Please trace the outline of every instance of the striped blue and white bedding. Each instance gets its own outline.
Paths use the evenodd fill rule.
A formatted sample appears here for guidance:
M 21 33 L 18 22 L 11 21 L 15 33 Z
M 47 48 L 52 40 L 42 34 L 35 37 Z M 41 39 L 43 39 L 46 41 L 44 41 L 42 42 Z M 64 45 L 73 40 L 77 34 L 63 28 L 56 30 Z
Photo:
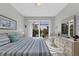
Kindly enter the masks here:
M 0 56 L 50 56 L 51 55 L 49 50 L 45 42 L 41 39 L 33 39 L 30 38 L 26 39 L 21 39 L 18 41 L 13 43 L 9 43 L 5 45 L 0 47 Z

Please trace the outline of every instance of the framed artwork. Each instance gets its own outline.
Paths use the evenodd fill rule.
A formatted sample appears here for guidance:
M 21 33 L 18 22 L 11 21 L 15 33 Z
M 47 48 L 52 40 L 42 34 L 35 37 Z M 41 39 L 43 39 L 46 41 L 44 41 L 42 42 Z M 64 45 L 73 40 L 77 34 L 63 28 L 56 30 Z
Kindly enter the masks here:
M 17 22 L 14 20 L 5 16 L 1 15 L 0 16 L 0 29 L 9 29 L 13 30 L 17 29 Z

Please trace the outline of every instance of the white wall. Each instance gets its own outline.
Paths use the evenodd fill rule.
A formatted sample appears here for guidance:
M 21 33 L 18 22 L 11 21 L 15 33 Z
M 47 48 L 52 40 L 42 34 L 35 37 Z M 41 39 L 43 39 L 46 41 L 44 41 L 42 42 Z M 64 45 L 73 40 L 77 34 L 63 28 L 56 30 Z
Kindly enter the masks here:
M 26 26 L 27 24 L 27 26 L 24 30 L 27 37 L 32 37 L 32 25 L 33 21 L 29 20 L 25 20 L 24 22 Z
M 70 3 L 72 4 L 68 4 L 61 12 L 57 14 L 55 20 L 56 20 L 55 23 L 55 29 L 56 35 L 59 31 L 61 34 L 61 21 L 66 18 L 73 15 L 79 14 L 79 3 L 72 3 L 74 4 Z
M 25 17 L 24 24 L 27 25 L 27 28 L 24 29 L 27 36 L 32 37 L 31 35 L 32 33 L 32 25 L 33 21 L 28 21 L 31 20 L 49 20 L 49 26 L 50 30 L 49 28 L 50 33 L 49 31 L 49 37 L 51 33 L 52 34 L 54 31 L 54 27 L 55 19 L 54 21 L 55 17 Z
M 19 14 L 17 10 L 8 3 L 3 3 L 1 4 L 0 2 L 0 15 L 3 15 L 7 17 L 11 18 L 17 21 L 17 30 L 5 30 L 7 29 L 3 30 L 4 29 L 1 30 L 0 28 L 0 33 L 3 32 L 1 33 L 5 32 L 3 33 L 7 32 L 11 32 L 15 31 L 19 32 L 23 32 L 23 16 L 20 14 Z
M 79 15 L 76 15 L 76 35 L 79 35 Z

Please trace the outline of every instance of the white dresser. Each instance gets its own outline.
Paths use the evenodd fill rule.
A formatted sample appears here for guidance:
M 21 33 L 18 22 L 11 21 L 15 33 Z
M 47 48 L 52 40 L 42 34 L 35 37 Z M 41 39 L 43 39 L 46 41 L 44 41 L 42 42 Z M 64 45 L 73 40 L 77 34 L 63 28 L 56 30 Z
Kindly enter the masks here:
M 54 42 L 58 48 L 60 48 L 61 51 L 63 51 L 63 54 L 69 56 L 79 56 L 79 41 L 73 41 L 73 38 L 60 37 L 55 37 L 55 41 Z

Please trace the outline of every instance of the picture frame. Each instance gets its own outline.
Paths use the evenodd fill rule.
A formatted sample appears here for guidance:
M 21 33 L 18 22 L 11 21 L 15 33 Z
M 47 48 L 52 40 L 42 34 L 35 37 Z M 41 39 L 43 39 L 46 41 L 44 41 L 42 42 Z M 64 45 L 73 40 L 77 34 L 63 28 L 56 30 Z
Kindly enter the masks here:
M 75 34 L 76 36 L 76 17 L 77 16 L 73 15 L 68 17 L 67 18 L 62 20 L 61 27 L 61 32 L 62 36 L 73 37 Z M 65 26 L 64 27 L 62 26 L 63 22 Z M 62 30 L 63 29 L 65 30 Z
M 17 28 L 17 22 L 14 20 L 5 16 L 1 15 L 0 16 L 0 29 L 5 29 L 16 30 Z

